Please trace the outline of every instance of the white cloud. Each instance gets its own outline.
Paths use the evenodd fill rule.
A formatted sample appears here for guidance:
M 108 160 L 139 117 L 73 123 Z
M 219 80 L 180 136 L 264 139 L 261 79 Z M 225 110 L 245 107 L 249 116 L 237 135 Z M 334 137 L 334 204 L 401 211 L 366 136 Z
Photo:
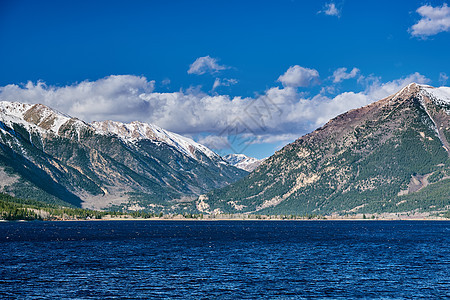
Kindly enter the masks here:
M 372 82 L 366 88 L 365 92 L 371 99 L 378 100 L 395 93 L 399 91 L 403 87 L 413 82 L 421 84 L 425 84 L 431 81 L 423 75 L 417 72 L 416 72 L 406 77 L 395 80 L 385 83 L 381 83 L 381 79 L 376 77 L 372 77 Z
M 306 87 L 315 82 L 319 80 L 319 74 L 317 70 L 313 69 L 305 68 L 298 65 L 294 65 L 289 68 L 285 73 L 278 78 L 278 81 L 282 83 L 286 87 Z
M 329 94 L 335 94 L 337 91 L 337 89 L 335 85 L 330 85 L 332 86 L 325 86 L 321 88 L 320 94 L 324 95 L 324 94 L 328 93 Z
M 336 6 L 336 4 L 331 2 L 332 3 L 329 3 L 325 4 L 324 9 L 318 12 L 318 13 L 322 13 L 331 16 L 335 16 L 340 17 L 341 12 Z
M 269 134 L 262 134 L 257 136 L 257 139 L 252 142 L 253 144 L 270 143 L 277 143 L 281 142 L 284 145 L 300 137 L 299 136 L 298 134 L 287 133 L 289 134 L 275 134 L 277 135 Z
M 230 144 L 226 136 L 207 135 L 209 136 L 202 137 L 198 139 L 198 142 L 208 147 L 209 148 L 216 150 L 221 150 L 226 149 L 230 147 Z
M 345 92 L 338 95 L 333 98 L 329 98 L 321 95 L 320 94 L 312 98 L 310 103 L 304 107 L 301 107 L 302 110 L 309 111 L 311 115 L 309 117 L 312 123 L 311 130 L 324 124 L 329 120 L 334 117 L 349 110 L 367 105 L 373 102 L 384 98 L 399 91 L 403 87 L 413 82 L 421 84 L 430 82 L 430 80 L 424 76 L 416 72 L 406 77 L 384 83 L 381 82 L 380 78 L 372 77 L 370 84 L 367 84 L 364 91 L 358 93 L 350 92 Z
M 450 6 L 449 8 L 445 2 L 441 7 L 433 7 L 429 5 L 424 5 L 418 8 L 416 11 L 422 17 L 419 21 L 410 28 L 410 32 L 413 36 L 426 38 L 425 37 L 434 35 L 443 32 L 450 31 Z
M 412 82 L 427 83 L 428 79 L 419 73 L 415 73 L 403 78 L 383 83 L 379 77 L 368 77 L 360 81 L 365 87 L 364 91 L 358 93 L 350 92 L 342 93 L 334 97 L 328 97 L 320 93 L 312 97 L 307 97 L 297 90 L 296 86 L 272 87 L 260 96 L 243 98 L 224 95 L 209 95 L 195 89 L 184 91 L 165 93 L 154 92 L 154 81 L 150 81 L 143 77 L 127 75 L 108 77 L 94 81 L 87 81 L 63 87 L 49 86 L 42 82 L 34 83 L 29 82 L 25 86 L 9 85 L 0 88 L 0 100 L 45 104 L 58 110 L 87 121 L 110 119 L 125 122 L 137 120 L 155 124 L 172 131 L 187 135 L 196 135 L 208 133 L 212 136 L 202 138 L 200 142 L 219 148 L 224 146 L 228 135 L 243 133 L 253 135 L 255 139 L 247 139 L 250 143 L 280 141 L 300 136 L 315 129 L 337 115 L 351 109 L 363 106 L 397 92 L 400 88 Z
M 439 83 L 443 86 L 445 86 L 446 85 L 449 78 L 447 74 L 443 72 L 442 71 L 439 75 Z
M 189 70 L 187 72 L 188 74 L 192 74 L 201 75 L 207 73 L 215 73 L 219 71 L 227 69 L 228 67 L 223 65 L 219 65 L 216 58 L 213 58 L 209 56 L 203 56 L 205 57 L 200 57 L 195 60 L 190 66 Z
M 239 82 L 235 79 L 231 79 L 223 78 L 225 79 L 216 78 L 213 85 L 212 90 L 214 90 L 218 87 L 223 86 L 230 86 L 238 83 Z
M 27 102 L 32 103 L 42 103 L 66 113 L 89 121 L 107 118 L 112 119 L 122 119 L 128 115 L 132 116 L 136 114 L 140 106 L 145 104 L 140 97 L 144 94 L 153 93 L 155 81 L 149 81 L 144 77 L 128 75 L 112 75 L 95 81 L 84 81 L 80 83 L 63 87 L 49 86 L 42 82 L 33 83 L 29 82 L 23 87 L 14 84 L 0 87 L 0 99 L 11 101 Z
M 347 68 L 343 67 L 344 68 L 339 68 L 333 72 L 333 81 L 334 83 L 338 83 L 344 80 L 353 78 L 357 76 L 357 74 L 361 71 L 357 68 L 353 68 L 348 74 L 347 72 Z

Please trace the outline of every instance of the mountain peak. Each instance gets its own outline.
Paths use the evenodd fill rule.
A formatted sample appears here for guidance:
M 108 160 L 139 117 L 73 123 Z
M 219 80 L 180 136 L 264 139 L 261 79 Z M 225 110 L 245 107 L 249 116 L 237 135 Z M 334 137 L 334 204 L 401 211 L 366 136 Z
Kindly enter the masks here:
M 38 131 L 44 134 L 52 133 L 52 134 L 79 139 L 81 128 L 98 131 L 97 132 L 103 134 L 111 134 L 116 135 L 121 139 L 128 142 L 135 142 L 139 140 L 146 139 L 159 142 L 163 142 L 175 148 L 179 151 L 192 158 L 197 159 L 199 154 L 204 154 L 209 158 L 224 163 L 221 157 L 208 148 L 196 142 L 191 139 L 163 129 L 155 125 L 136 121 L 129 123 L 124 123 L 110 120 L 98 122 L 93 122 L 89 124 L 42 104 L 31 104 L 16 102 L 0 101 L 0 112 L 2 115 L 2 121 L 10 125 L 13 123 L 21 123 L 28 131 Z
M 450 149 L 450 88 L 446 87 L 435 88 L 427 85 L 411 83 L 392 95 L 363 107 L 351 110 L 336 117 L 320 128 L 298 139 L 277 152 L 266 160 L 260 167 L 238 182 L 222 189 L 211 192 L 197 201 L 212 211 L 248 213 L 285 214 L 331 214 L 395 212 L 400 211 L 449 209 L 449 191 L 448 187 L 450 175 L 449 163 Z M 423 193 L 414 194 L 424 188 Z
M 388 98 L 390 98 L 390 102 L 397 99 L 401 99 L 406 100 L 404 99 L 409 99 L 413 96 L 419 95 L 417 94 L 420 93 L 421 89 L 425 87 L 430 87 L 428 86 L 415 83 L 410 83 L 401 89 L 396 93 L 387 97 Z
M 70 125 L 83 126 L 90 126 L 77 119 L 42 104 L 31 104 L 16 102 L 0 101 L 0 111 L 4 122 L 8 123 L 14 122 L 22 124 L 26 128 L 30 130 L 37 130 L 43 133 L 48 133 L 50 132 L 56 135 L 60 134 L 60 130 L 64 124 L 71 120 Z
M 238 168 L 251 172 L 257 168 L 265 159 L 260 160 L 256 158 L 246 156 L 245 154 L 229 154 L 222 158 L 230 164 Z
M 90 123 L 95 129 L 101 133 L 106 134 L 111 133 L 116 135 L 123 140 L 129 142 L 135 142 L 139 140 L 146 139 L 167 143 L 183 153 L 195 159 L 197 151 L 213 159 L 221 160 L 220 156 L 219 156 L 208 148 L 198 143 L 191 139 L 166 130 L 152 124 L 145 123 L 138 121 L 134 121 L 130 123 L 124 123 L 115 121 L 107 120 L 108 121 L 94 122 Z
M 450 105 L 450 87 L 440 86 L 442 87 L 434 87 L 426 84 L 410 83 L 398 92 L 392 96 L 387 97 L 392 99 L 399 98 L 411 98 L 411 96 L 417 96 L 422 97 L 424 96 L 428 98 L 435 104 L 439 106 L 446 106 Z

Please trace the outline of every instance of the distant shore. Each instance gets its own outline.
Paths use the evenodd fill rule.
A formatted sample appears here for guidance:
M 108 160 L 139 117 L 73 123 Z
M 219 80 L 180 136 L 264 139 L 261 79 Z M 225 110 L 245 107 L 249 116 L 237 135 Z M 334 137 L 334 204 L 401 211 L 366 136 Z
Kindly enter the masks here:
M 123 222 L 132 221 L 171 221 L 178 222 L 176 221 L 208 222 L 237 221 L 256 221 L 260 222 L 287 221 L 285 222 L 294 221 L 314 222 L 321 221 L 325 222 L 330 221 L 374 221 L 372 222 L 381 221 L 445 221 L 450 221 L 450 218 L 438 217 L 432 218 L 395 218 L 397 219 L 391 218 L 382 219 L 384 218 L 372 219 L 350 218 L 334 218 L 312 219 L 303 219 L 299 218 L 295 219 L 265 219 L 243 218 L 206 218 L 202 219 L 188 218 L 113 218 L 91 219 L 64 219 L 42 220 L 6 220 L 0 219 L 0 222 L 72 222 L 91 222 L 114 221 L 125 221 Z
M 366 214 L 344 215 L 329 215 L 309 217 L 290 216 L 276 215 L 278 216 L 258 215 L 231 215 L 227 214 L 219 215 L 203 215 L 195 217 L 186 217 L 182 215 L 168 215 L 161 217 L 152 217 L 148 218 L 134 217 L 130 215 L 112 216 L 108 215 L 104 216 L 100 219 L 86 218 L 88 219 L 61 218 L 55 219 L 50 221 L 400 221 L 450 221 L 450 219 L 445 217 L 429 213 L 417 213 L 413 214 L 409 213 L 383 213 L 381 214 Z
M 413 212 L 391 213 L 380 213 L 370 214 L 352 213 L 325 215 L 268 215 L 246 214 L 178 214 L 158 215 L 154 214 L 142 215 L 135 215 L 126 213 L 116 214 L 111 214 L 107 213 L 91 215 L 70 215 L 66 214 L 56 215 L 47 215 L 36 220 L 47 221 L 148 221 L 240 221 L 378 221 L 444 221 L 450 221 L 449 212 L 435 211 L 433 212 Z M 14 221 L 24 221 L 21 219 L 15 219 Z M 0 219 L 0 221 L 9 221 Z

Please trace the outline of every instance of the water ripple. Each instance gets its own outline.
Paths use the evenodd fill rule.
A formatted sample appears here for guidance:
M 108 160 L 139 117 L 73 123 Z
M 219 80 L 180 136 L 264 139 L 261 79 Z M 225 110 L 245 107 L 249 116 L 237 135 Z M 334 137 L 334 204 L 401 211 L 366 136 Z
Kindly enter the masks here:
M 43 299 L 212 299 L 252 299 L 256 298 L 281 299 L 341 298 L 403 299 L 450 298 L 450 222 L 272 222 L 169 222 L 103 222 L 40 222 L 0 223 L 0 298 Z

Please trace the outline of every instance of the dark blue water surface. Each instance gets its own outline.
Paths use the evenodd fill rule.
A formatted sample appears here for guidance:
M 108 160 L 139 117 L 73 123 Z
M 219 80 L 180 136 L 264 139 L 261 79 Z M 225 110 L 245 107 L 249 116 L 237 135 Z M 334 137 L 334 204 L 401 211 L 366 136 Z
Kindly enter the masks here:
M 319 298 L 450 298 L 450 222 L 441 221 L 240 221 L 93 221 L 89 222 L 30 222 L 0 223 L 0 298 L 63 299 L 126 299 L 171 298 L 188 299 L 275 298 L 284 299 Z

